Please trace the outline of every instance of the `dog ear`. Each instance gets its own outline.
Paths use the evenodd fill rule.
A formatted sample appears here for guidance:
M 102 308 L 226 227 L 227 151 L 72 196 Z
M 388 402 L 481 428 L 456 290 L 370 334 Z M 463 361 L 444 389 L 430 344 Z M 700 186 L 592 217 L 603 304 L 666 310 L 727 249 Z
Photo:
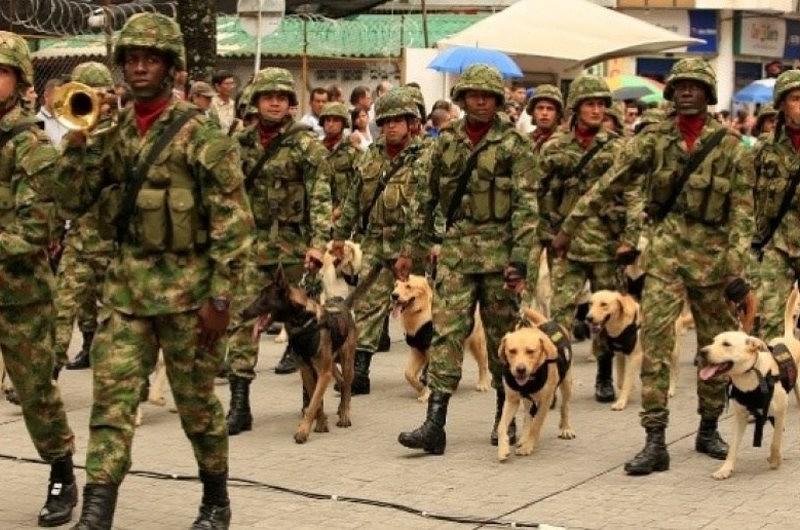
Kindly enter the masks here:
M 552 341 L 548 338 L 540 338 L 540 342 L 542 349 L 545 353 L 548 359 L 556 359 L 558 354 L 557 350 L 555 346 Z
M 756 337 L 748 336 L 746 340 L 746 344 L 749 350 L 754 353 L 760 351 L 770 351 L 766 343 L 760 339 Z
M 283 267 L 281 262 L 279 262 L 275 275 L 275 279 L 274 280 L 277 286 L 282 289 L 286 289 L 289 287 L 287 278 L 286 278 Z
M 502 337 L 499 345 L 498 352 L 498 358 L 501 364 L 508 365 L 508 360 L 506 356 L 505 349 L 506 338 L 508 334 L 507 334 Z

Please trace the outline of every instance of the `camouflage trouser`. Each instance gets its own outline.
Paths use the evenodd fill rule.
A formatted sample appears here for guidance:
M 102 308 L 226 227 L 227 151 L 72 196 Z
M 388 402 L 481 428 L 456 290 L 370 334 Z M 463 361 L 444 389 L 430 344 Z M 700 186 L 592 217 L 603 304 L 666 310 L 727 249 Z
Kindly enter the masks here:
M 391 263 L 383 265 L 377 277 L 361 296 L 355 301 L 354 310 L 356 326 L 358 333 L 357 349 L 374 353 L 378 348 L 383 330 L 383 324 L 391 309 L 391 294 L 394 288 L 395 280 Z M 369 274 L 369 270 L 363 270 L 361 274 L 362 281 Z
M 263 287 L 272 284 L 278 265 L 262 267 L 256 265 L 251 262 L 246 266 L 243 281 L 240 285 L 231 307 L 232 311 L 232 322 L 229 328 L 227 362 L 231 375 L 252 380 L 255 376 L 255 369 L 258 359 L 258 342 L 252 339 L 252 327 L 255 320 L 243 321 L 239 315 L 242 310 L 253 302 Z M 290 284 L 294 285 L 298 283 L 305 271 L 302 263 L 283 265 L 283 271 Z
M 736 329 L 736 322 L 728 310 L 723 295 L 724 285 L 702 286 L 686 285 L 677 275 L 667 280 L 647 274 L 641 307 L 643 316 L 641 335 L 644 356 L 641 369 L 642 391 L 642 402 L 641 423 L 643 427 L 666 427 L 668 420 L 668 394 L 670 374 L 670 359 L 675 343 L 675 322 L 681 313 L 686 293 L 695 322 L 698 348 L 710 344 L 715 336 L 722 332 Z M 705 419 L 717 419 L 725 408 L 727 377 L 716 377 L 709 381 L 703 381 L 697 376 L 698 414 Z
M 485 331 L 493 388 L 502 388 L 502 368 L 498 359 L 498 348 L 503 335 L 512 329 L 518 319 L 517 302 L 515 295 L 504 289 L 503 277 L 500 272 L 472 274 L 465 274 L 439 264 L 436 288 L 433 304 L 433 320 L 435 329 L 429 354 L 428 385 L 431 390 L 447 393 L 455 392 L 461 378 L 464 342 L 473 329 L 475 308 L 478 303 Z
M 583 262 L 567 259 L 555 259 L 551 269 L 551 280 L 553 287 L 553 298 L 551 304 L 551 314 L 553 320 L 567 330 L 571 331 L 578 299 L 581 295 L 587 279 L 590 283 L 591 292 L 602 290 L 614 290 L 619 289 L 616 264 L 612 262 Z M 593 355 L 598 356 L 600 352 L 606 350 L 604 342 L 599 339 L 599 335 L 595 335 L 593 339 L 592 348 Z
M 102 297 L 102 292 L 105 275 L 110 259 L 107 254 L 80 253 L 71 245 L 66 245 L 59 266 L 55 304 L 57 314 L 56 319 L 55 351 L 56 361 L 63 365 L 68 361 L 67 352 L 72 336 L 74 321 L 77 315 L 79 328 L 84 333 L 91 333 L 97 329 L 97 303 Z
M 26 426 L 38 453 L 43 460 L 50 462 L 74 452 L 74 436 L 69 426 L 58 388 L 52 381 L 53 359 L 52 353 L 54 314 L 52 303 L 48 302 L 18 306 L 0 307 L 0 347 L 6 369 L 19 397 Z
M 192 445 L 199 469 L 211 473 L 224 473 L 228 466 L 228 439 L 222 406 L 214 392 L 214 378 L 221 361 L 222 351 L 218 344 L 213 353 L 199 349 L 198 320 L 197 311 L 148 317 L 131 316 L 109 309 L 110 315 L 101 317 L 100 327 L 91 350 L 94 391 L 86 462 L 87 484 L 120 484 L 131 465 L 131 447 L 134 431 L 134 419 L 145 377 L 154 363 L 160 347 L 163 352 L 167 375 L 181 420 L 182 427 Z
M 800 258 L 791 258 L 781 251 L 772 248 L 765 250 L 758 274 L 760 281 L 760 288 L 757 293 L 760 303 L 761 322 L 759 336 L 765 340 L 769 340 L 783 335 L 785 305 L 793 284 L 800 272 Z

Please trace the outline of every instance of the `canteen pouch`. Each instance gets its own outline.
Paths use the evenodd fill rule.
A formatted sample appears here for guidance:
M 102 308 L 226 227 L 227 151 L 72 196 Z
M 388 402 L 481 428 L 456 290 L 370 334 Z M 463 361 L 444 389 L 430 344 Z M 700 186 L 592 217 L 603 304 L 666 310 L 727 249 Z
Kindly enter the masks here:
M 170 250 L 177 253 L 188 252 L 194 250 L 195 238 L 199 234 L 197 230 L 197 215 L 193 193 L 190 189 L 182 188 L 170 188 L 168 195 L 168 203 L 170 226 Z M 150 190 L 153 191 L 162 191 L 160 190 Z
M 137 239 L 145 252 L 164 252 L 166 248 L 168 230 L 167 221 L 167 207 L 166 203 L 167 189 L 145 189 L 140 190 L 136 200 L 137 212 Z
M 512 178 L 508 177 L 496 177 L 493 181 L 492 207 L 494 220 L 502 222 L 506 221 L 510 218 L 513 185 Z

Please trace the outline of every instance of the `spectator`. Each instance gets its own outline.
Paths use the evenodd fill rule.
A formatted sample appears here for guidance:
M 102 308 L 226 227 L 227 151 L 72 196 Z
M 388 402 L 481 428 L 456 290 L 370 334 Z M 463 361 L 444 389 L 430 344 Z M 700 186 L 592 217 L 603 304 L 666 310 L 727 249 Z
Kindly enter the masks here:
M 173 93 L 175 97 L 181 100 L 186 100 L 187 90 L 188 72 L 184 69 L 177 69 L 174 76 L 173 87 Z M 205 82 L 206 86 L 208 86 Z
M 212 106 L 219 117 L 220 125 L 223 131 L 229 130 L 235 117 L 235 102 L 233 96 L 237 85 L 236 80 L 231 72 L 222 70 L 214 74 L 212 81 L 216 94 L 212 101 Z
M 369 129 L 369 116 L 367 111 L 361 108 L 356 108 L 351 111 L 351 122 L 353 128 L 349 138 L 353 146 L 361 151 L 365 151 L 373 141 L 373 138 Z
M 24 105 L 27 110 L 31 112 L 36 112 L 36 107 L 38 96 L 35 89 L 34 85 L 29 85 L 25 92 L 23 97 L 24 101 Z
M 386 93 L 392 88 L 392 84 L 387 80 L 383 80 L 376 86 L 374 94 L 374 99 L 377 100 Z M 416 87 L 419 88 L 419 86 Z
M 508 117 L 512 124 L 516 124 L 519 118 L 522 111 L 522 107 L 515 99 L 511 99 L 505 103 L 504 109 L 505 113 Z
M 430 125 L 426 132 L 431 138 L 437 138 L 439 135 L 441 130 L 451 122 L 451 116 L 449 110 L 439 108 L 433 110 L 430 115 Z
M 202 111 L 213 122 L 219 126 L 220 124 L 218 115 L 216 111 L 212 106 L 212 102 L 215 92 L 209 84 L 201 81 L 197 81 L 192 84 L 189 94 L 190 101 Z
M 520 106 L 520 108 L 524 108 L 527 102 L 527 90 L 524 84 L 515 80 L 511 85 L 510 90 L 510 100 L 517 102 Z
M 340 87 L 336 84 L 332 84 L 325 90 L 328 94 L 328 102 L 339 102 L 344 103 L 343 93 Z
M 310 105 L 310 112 L 303 116 L 300 121 L 304 124 L 310 126 L 318 136 L 320 138 L 324 137 L 323 127 L 319 124 L 319 115 L 325 105 L 328 101 L 329 96 L 327 91 L 320 87 L 316 87 L 311 92 L 309 101 Z
M 638 106 L 635 101 L 625 101 L 624 125 L 625 133 L 628 134 L 633 134 L 634 129 L 640 115 L 640 110 Z
M 765 78 L 777 78 L 783 71 L 783 63 L 778 60 L 774 60 L 765 65 Z
M 368 87 L 362 85 L 354 88 L 350 96 L 350 103 L 353 108 L 366 110 L 368 114 L 368 126 L 371 138 L 371 139 L 376 138 L 380 135 L 380 130 L 374 122 L 374 110 L 372 107 L 373 102 L 371 93 Z
M 59 146 L 62 138 L 68 131 L 66 127 L 57 121 L 53 113 L 52 107 L 55 89 L 64 83 L 59 79 L 51 79 L 46 82 L 43 97 L 43 104 L 37 116 L 39 118 L 43 120 L 45 132 L 55 146 Z

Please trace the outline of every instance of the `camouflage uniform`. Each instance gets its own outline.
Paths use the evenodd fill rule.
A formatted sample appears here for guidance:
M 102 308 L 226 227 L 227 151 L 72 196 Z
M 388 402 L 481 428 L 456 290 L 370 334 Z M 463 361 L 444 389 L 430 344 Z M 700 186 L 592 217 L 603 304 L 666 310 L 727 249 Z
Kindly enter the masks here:
M 727 131 L 720 144 L 711 151 L 700 166 L 691 174 L 672 209 L 661 222 L 656 222 L 648 228 L 649 243 L 643 257 L 643 266 L 647 275 L 642 304 L 644 319 L 641 331 L 644 358 L 641 371 L 642 385 L 642 424 L 648 431 L 648 447 L 662 438 L 668 419 L 669 358 L 675 343 L 674 323 L 681 311 L 686 294 L 696 323 L 698 346 L 709 344 L 717 333 L 736 328 L 735 320 L 725 308 L 723 293 L 726 282 L 742 273 L 753 231 L 753 168 L 745 163 L 738 133 Z M 675 117 L 671 115 L 661 123 L 649 127 L 633 139 L 614 166 L 580 200 L 561 227 L 566 234 L 576 234 L 580 223 L 596 215 L 619 185 L 642 186 L 648 213 L 653 214 L 668 201 L 674 182 L 689 156 Z M 717 438 L 716 420 L 724 409 L 726 379 L 718 377 L 704 382 L 697 376 L 698 410 L 702 420 L 696 447 L 702 443 L 716 444 L 700 436 Z M 702 59 L 682 59 L 674 65 L 665 89 L 665 99 L 672 99 L 675 83 L 682 80 L 697 81 L 706 88 L 710 105 L 716 103 L 716 83 L 713 69 Z M 694 149 L 700 149 L 722 125 L 708 115 Z M 722 458 L 728 449 L 721 443 L 713 456 Z M 645 182 L 641 184 L 637 175 L 645 175 Z
M 756 124 L 753 127 L 752 134 L 761 141 L 768 139 L 764 136 L 768 133 L 762 133 L 762 129 L 765 121 L 768 118 L 776 118 L 778 114 L 778 110 L 771 104 L 767 103 L 762 106 L 757 116 Z
M 70 493 L 57 524 L 68 522 L 77 498 L 71 456 L 74 451 L 74 436 L 69 426 L 59 391 L 51 379 L 53 371 L 53 353 L 54 313 L 52 304 L 55 282 L 47 260 L 46 249 L 51 238 L 54 219 L 54 189 L 53 174 L 58 154 L 46 135 L 37 126 L 35 117 L 23 108 L 19 100 L 21 91 L 33 83 L 33 70 L 26 41 L 16 34 L 0 31 L 0 65 L 11 67 L 17 72 L 18 89 L 9 100 L 0 102 L 0 173 L 0 326 L 0 349 L 7 372 L 17 392 L 26 426 L 36 449 L 41 458 L 52 466 L 48 502 L 40 515 L 39 522 L 50 521 L 49 508 L 55 482 L 60 482 Z M 64 471 L 58 476 L 54 475 L 57 467 Z
M 461 378 L 464 341 L 473 329 L 475 306 L 479 304 L 486 336 L 494 389 L 502 389 L 501 367 L 497 355 L 500 339 L 517 318 L 517 296 L 504 288 L 503 269 L 512 262 L 518 268 L 536 269 L 537 263 L 528 263 L 532 247 L 537 247 L 537 217 L 536 183 L 533 171 L 533 151 L 529 139 L 514 129 L 513 125 L 496 114 L 490 129 L 474 147 L 467 133 L 467 117 L 442 130 L 430 153 L 430 168 L 425 168 L 414 202 L 416 208 L 406 220 L 411 228 L 405 239 L 408 247 L 428 246 L 434 241 L 441 241 L 433 307 L 434 334 L 429 351 L 428 385 L 432 392 L 429 400 L 427 419 L 419 429 L 399 435 L 401 444 L 435 453 L 444 452 L 444 424 L 449 397 L 456 389 Z M 462 103 L 467 91 L 477 91 L 494 95 L 501 109 L 504 97 L 502 79 L 495 68 L 485 65 L 472 65 L 461 77 L 453 92 L 453 100 Z M 470 176 L 466 191 L 450 228 L 446 229 L 446 217 L 460 175 L 471 152 L 482 148 Z M 429 223 L 431 217 L 444 221 Z M 439 229 L 431 234 L 431 227 Z
M 545 134 L 537 133 L 538 128 L 531 133 L 533 144 L 535 154 L 539 154 L 545 142 L 551 138 L 554 132 L 558 129 L 563 113 L 564 104 L 562 94 L 560 89 L 554 85 L 547 84 L 537 86 L 533 95 L 528 102 L 526 109 L 527 114 L 533 118 L 536 103 L 543 100 L 549 101 L 555 104 L 558 110 L 558 116 L 552 131 L 549 131 Z
M 113 515 L 117 489 L 131 465 L 130 451 L 134 432 L 134 419 L 144 381 L 161 347 L 182 427 L 192 445 L 204 486 L 204 508 L 208 487 L 224 488 L 228 465 L 228 442 L 222 407 L 214 392 L 214 377 L 222 360 L 219 346 L 211 352 L 200 347 L 197 328 L 199 307 L 211 300 L 231 299 L 252 239 L 253 219 L 244 189 L 237 145 L 204 117 L 198 114 L 187 120 L 146 172 L 136 198 L 133 214 L 118 234 L 102 234 L 117 237 L 118 247 L 107 272 L 99 330 L 91 352 L 94 383 L 94 396 L 87 453 L 87 488 L 81 521 L 95 517 L 97 507 L 87 510 L 88 498 L 106 499 L 105 508 Z M 134 177 L 125 170 L 136 164 L 140 152 L 147 153 L 172 123 L 196 107 L 172 97 L 167 106 L 143 136 L 139 134 L 132 107 L 121 111 L 117 125 L 96 135 L 103 155 L 91 158 L 83 147 L 73 143 L 65 148 L 59 177 L 60 184 L 71 192 L 65 206 L 78 212 L 98 204 L 100 228 L 114 228 L 124 196 L 123 187 Z M 132 16 L 120 32 L 115 48 L 115 60 L 120 65 L 128 48 L 136 47 L 154 50 L 169 58 L 177 68 L 184 66 L 182 36 L 176 23 L 163 15 L 147 13 Z
M 351 185 L 355 181 L 356 161 L 360 153 L 343 134 L 341 139 L 328 154 L 328 160 L 331 171 L 331 192 L 333 208 L 340 208 L 346 196 Z M 320 125 L 328 117 L 337 117 L 344 120 L 344 128 L 350 128 L 350 118 L 348 110 L 343 103 L 334 102 L 325 104 L 319 116 Z
M 55 304 L 57 315 L 56 321 L 55 352 L 57 362 L 64 364 L 67 360 L 67 352 L 72 336 L 74 320 L 77 314 L 79 328 L 83 335 L 84 344 L 77 360 L 87 359 L 93 336 L 97 328 L 98 303 L 102 296 L 102 286 L 113 248 L 112 242 L 101 238 L 98 230 L 97 209 L 93 209 L 73 221 L 64 241 L 64 249 L 59 266 Z M 72 81 L 79 82 L 102 91 L 113 87 L 114 81 L 108 68 L 100 63 L 88 62 L 77 65 L 72 73 Z M 98 157 L 103 155 L 98 149 L 99 143 L 90 138 L 87 157 Z M 113 119 L 109 117 L 101 121 L 97 126 L 98 131 L 113 126 Z M 97 168 L 99 160 L 87 164 Z

